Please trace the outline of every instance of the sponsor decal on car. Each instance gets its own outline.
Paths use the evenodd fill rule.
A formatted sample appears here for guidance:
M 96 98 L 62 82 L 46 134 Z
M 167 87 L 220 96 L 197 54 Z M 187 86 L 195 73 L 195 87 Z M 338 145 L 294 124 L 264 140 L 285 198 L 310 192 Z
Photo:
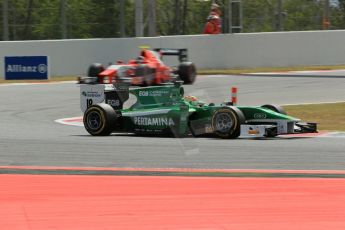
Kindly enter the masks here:
M 252 128 L 254 127 L 250 127 L 248 131 L 249 136 L 250 135 L 253 135 L 260 134 L 260 131 L 258 127 Z
M 266 114 L 262 113 L 255 113 L 254 115 L 254 119 L 265 119 L 267 117 Z
M 97 92 L 92 92 L 94 91 L 89 92 L 83 91 L 81 94 L 85 97 L 101 97 L 102 96 L 101 93 Z
M 166 95 L 167 95 L 171 92 L 170 91 L 160 90 L 149 90 L 151 91 L 146 90 L 144 91 L 139 91 L 138 95 L 141 96 L 146 97 L 144 96 L 160 97 Z
M 134 117 L 133 120 L 135 125 L 148 126 L 174 126 L 175 124 L 172 118 L 164 117 L 148 117 L 136 116 L 138 117 Z
M 114 107 L 117 107 L 121 105 L 120 100 L 110 99 L 108 99 L 106 103 Z

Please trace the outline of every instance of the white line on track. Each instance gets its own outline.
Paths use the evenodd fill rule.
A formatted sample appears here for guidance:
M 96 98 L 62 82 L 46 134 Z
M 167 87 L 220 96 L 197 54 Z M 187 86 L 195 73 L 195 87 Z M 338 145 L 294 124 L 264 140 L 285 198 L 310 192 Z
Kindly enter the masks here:
M 65 125 L 76 126 L 82 127 L 84 126 L 83 123 L 83 117 L 79 116 L 81 117 L 77 117 L 65 118 L 55 120 L 55 122 Z

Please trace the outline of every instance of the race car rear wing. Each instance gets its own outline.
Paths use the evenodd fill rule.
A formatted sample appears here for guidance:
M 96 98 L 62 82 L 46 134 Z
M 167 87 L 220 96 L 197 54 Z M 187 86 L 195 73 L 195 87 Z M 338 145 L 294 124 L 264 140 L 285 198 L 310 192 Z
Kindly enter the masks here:
M 188 50 L 184 48 L 185 49 L 179 49 L 161 48 L 156 48 L 153 50 L 159 53 L 163 56 L 178 56 L 179 62 L 187 62 L 188 60 Z
M 83 113 L 93 104 L 104 103 L 109 104 L 115 110 L 119 110 L 123 108 L 123 104 L 129 99 L 129 83 L 116 83 L 114 84 L 80 84 L 80 107 Z

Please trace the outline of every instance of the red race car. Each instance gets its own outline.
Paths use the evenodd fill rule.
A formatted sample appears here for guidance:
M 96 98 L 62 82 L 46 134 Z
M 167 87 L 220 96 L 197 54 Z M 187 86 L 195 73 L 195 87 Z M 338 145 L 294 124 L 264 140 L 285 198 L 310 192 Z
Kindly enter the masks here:
M 120 82 L 127 82 L 132 85 L 143 86 L 158 85 L 162 83 L 171 82 L 182 80 L 186 84 L 192 84 L 196 78 L 196 68 L 194 63 L 188 61 L 187 54 L 187 49 L 160 49 L 151 50 L 147 49 L 141 49 L 140 56 L 135 59 L 129 60 L 127 64 L 118 60 L 116 64 L 112 64 L 106 67 L 101 64 L 97 63 L 92 64 L 89 68 L 87 77 L 79 77 L 78 82 L 82 84 L 102 84 Z M 163 63 L 162 58 L 165 55 L 174 56 L 178 56 L 179 64 L 177 68 L 169 67 Z

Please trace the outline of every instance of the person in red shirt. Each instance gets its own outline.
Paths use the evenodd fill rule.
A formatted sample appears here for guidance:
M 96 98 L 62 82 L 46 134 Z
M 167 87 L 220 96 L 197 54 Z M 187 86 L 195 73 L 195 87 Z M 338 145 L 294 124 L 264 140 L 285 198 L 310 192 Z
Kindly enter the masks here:
M 220 34 L 221 32 L 220 18 L 218 16 L 214 15 L 210 15 L 207 19 L 207 22 L 204 29 L 204 34 Z
M 220 19 L 221 12 L 218 4 L 212 4 L 211 9 L 211 11 L 207 19 L 207 22 L 204 28 L 204 34 L 220 34 L 221 32 L 221 17 Z

